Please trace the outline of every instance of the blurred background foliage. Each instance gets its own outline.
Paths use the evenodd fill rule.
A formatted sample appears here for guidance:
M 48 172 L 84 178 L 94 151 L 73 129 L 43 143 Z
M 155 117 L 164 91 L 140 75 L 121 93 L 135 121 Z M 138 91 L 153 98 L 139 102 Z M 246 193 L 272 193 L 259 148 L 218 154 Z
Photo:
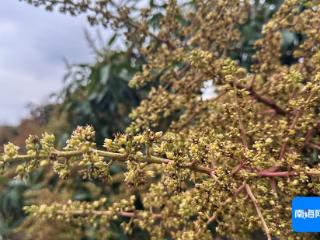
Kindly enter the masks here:
M 57 115 L 64 115 L 69 129 L 61 137 L 64 141 L 76 126 L 90 124 L 97 130 L 97 143 L 101 144 L 106 137 L 110 137 L 115 133 L 123 131 L 130 122 L 129 115 L 133 107 L 137 106 L 143 94 L 143 91 L 135 91 L 128 87 L 128 82 L 132 77 L 140 68 L 143 60 L 136 57 L 130 52 L 118 52 L 109 50 L 99 56 L 102 60 L 93 65 L 82 64 L 69 66 L 68 73 L 65 78 L 66 85 L 59 97 L 62 103 L 59 107 Z
M 63 90 L 55 95 L 57 99 L 55 104 L 37 107 L 32 109 L 30 118 L 23 120 L 19 126 L 13 127 L 4 126 L 0 128 L 0 144 L 10 141 L 22 147 L 28 134 L 39 135 L 44 131 L 53 132 L 58 136 L 58 144 L 62 145 L 76 126 L 89 124 L 95 127 L 97 134 L 97 142 L 100 146 L 104 139 L 124 130 L 130 123 L 128 116 L 132 109 L 146 96 L 147 90 L 150 86 L 138 91 L 128 87 L 128 82 L 136 72 L 140 70 L 144 61 L 143 57 L 135 54 L 134 47 L 126 45 L 125 50 L 116 50 L 113 46 L 120 36 L 116 33 L 101 47 L 96 47 L 91 37 L 87 36 L 89 45 L 94 51 L 97 57 L 96 63 L 90 64 L 86 63 L 77 65 L 68 64 L 65 77 L 65 86 Z M 112 170 L 113 178 L 112 183 L 107 185 L 96 182 L 84 181 L 76 177 L 62 183 L 53 175 L 48 176 L 46 172 L 35 172 L 27 179 L 9 181 L 10 171 L 0 178 L 0 235 L 4 239 L 98 239 L 102 236 L 112 239 L 129 239 L 121 232 L 118 221 L 113 224 L 113 231 L 102 234 L 95 232 L 94 228 L 86 229 L 78 229 L 73 227 L 47 221 L 37 225 L 33 225 L 23 212 L 22 207 L 30 201 L 44 201 L 49 202 L 62 200 L 70 197 L 75 200 L 91 201 L 105 195 L 108 199 L 115 199 L 131 192 L 135 189 L 121 189 L 123 166 L 119 165 L 113 165 Z M 242 40 L 229 55 L 243 66 L 249 69 L 253 62 L 252 56 L 255 51 L 253 47 L 254 42 L 261 37 L 262 25 L 268 20 L 281 4 L 282 0 L 254 0 L 248 19 L 243 25 L 238 26 L 242 34 Z M 282 41 L 282 62 L 289 65 L 296 61 L 292 55 L 292 50 L 303 41 L 303 37 L 296 34 L 284 31 Z M 138 229 L 131 235 L 130 239 L 148 239 L 147 234 Z M 150 23 L 155 29 L 159 23 L 159 16 L 155 14 Z M 42 188 L 45 183 L 51 186 L 52 191 L 44 194 Z M 160 7 L 165 6 L 155 6 L 152 0 L 149 6 Z M 137 200 L 137 205 L 141 204 Z

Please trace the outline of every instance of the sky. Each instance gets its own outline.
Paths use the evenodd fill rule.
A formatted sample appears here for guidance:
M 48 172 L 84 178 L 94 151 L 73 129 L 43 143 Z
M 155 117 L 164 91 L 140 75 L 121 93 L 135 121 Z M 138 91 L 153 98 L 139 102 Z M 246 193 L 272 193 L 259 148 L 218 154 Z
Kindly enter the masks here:
M 28 115 L 28 109 L 26 106 L 30 103 L 39 104 L 47 102 L 50 94 L 58 92 L 63 87 L 63 77 L 66 72 L 65 62 L 64 59 L 71 63 L 89 63 L 93 61 L 94 56 L 84 36 L 84 29 L 90 29 L 94 33 L 94 29 L 90 28 L 84 16 L 80 17 L 73 17 L 61 14 L 57 12 L 53 13 L 40 8 L 36 8 L 18 0 L 0 0 L 0 125 L 5 124 L 16 124 L 24 117 Z

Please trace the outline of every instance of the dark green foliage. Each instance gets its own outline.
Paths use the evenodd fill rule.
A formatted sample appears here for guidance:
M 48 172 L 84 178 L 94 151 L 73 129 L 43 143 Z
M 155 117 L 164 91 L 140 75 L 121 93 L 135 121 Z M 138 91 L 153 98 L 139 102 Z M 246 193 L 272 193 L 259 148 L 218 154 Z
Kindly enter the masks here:
M 97 142 L 101 143 L 104 138 L 112 136 L 112 134 L 123 131 L 130 121 L 128 115 L 133 107 L 139 103 L 141 97 L 139 92 L 133 90 L 128 87 L 128 82 L 140 66 L 140 61 L 131 55 L 130 52 L 116 52 L 112 51 L 107 53 L 102 62 L 98 62 L 93 65 L 77 65 L 69 68 L 69 72 L 66 76 L 66 86 L 61 95 L 63 103 L 59 113 L 66 113 L 70 131 L 79 125 L 84 125 L 88 124 L 94 126 L 98 131 Z
M 233 59 L 237 59 L 244 67 L 248 68 L 253 64 L 252 56 L 255 52 L 254 46 L 253 46 L 256 40 L 262 37 L 261 31 L 263 26 L 272 16 L 277 10 L 282 3 L 282 0 L 272 0 L 266 1 L 254 0 L 255 4 L 252 7 L 248 18 L 245 24 L 239 26 L 242 36 L 242 41 L 240 45 L 236 47 L 235 51 L 231 52 L 230 55 Z M 289 41 L 292 41 L 292 39 L 288 39 L 288 42 L 286 41 L 285 45 L 290 45 Z

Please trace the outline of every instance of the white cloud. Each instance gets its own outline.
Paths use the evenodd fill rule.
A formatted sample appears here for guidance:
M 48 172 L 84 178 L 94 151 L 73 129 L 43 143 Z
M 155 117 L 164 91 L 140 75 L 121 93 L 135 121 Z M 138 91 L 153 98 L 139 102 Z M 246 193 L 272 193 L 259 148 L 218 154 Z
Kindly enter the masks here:
M 4 21 L 0 22 L 0 35 L 3 36 L 2 41 L 6 40 L 6 38 L 9 34 L 10 35 L 17 33 L 17 25 L 12 22 L 11 22 L 7 20 L 2 20 Z
M 27 114 L 26 105 L 31 102 L 38 103 L 43 102 L 51 93 L 56 92 L 62 87 L 62 78 L 66 71 L 63 59 L 65 58 L 74 63 L 80 63 L 93 61 L 93 57 L 84 36 L 84 29 L 89 27 L 84 16 L 75 18 L 57 13 L 49 13 L 44 10 L 30 6 L 26 3 L 15 0 L 0 0 L 0 123 L 16 124 L 20 118 Z

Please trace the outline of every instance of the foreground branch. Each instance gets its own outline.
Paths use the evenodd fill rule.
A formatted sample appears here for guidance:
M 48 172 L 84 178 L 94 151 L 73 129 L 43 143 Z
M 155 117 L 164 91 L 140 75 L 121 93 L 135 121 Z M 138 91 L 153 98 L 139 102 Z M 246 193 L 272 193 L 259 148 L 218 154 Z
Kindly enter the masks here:
M 48 158 L 52 160 L 55 160 L 59 158 L 69 158 L 73 157 L 80 156 L 86 153 L 96 153 L 101 157 L 114 159 L 120 161 L 126 161 L 129 155 L 125 153 L 119 153 L 94 149 L 90 149 L 88 152 L 74 151 L 63 151 L 53 150 L 50 154 L 28 155 L 18 155 L 8 159 L 6 159 L 6 162 L 12 163 L 24 161 L 29 161 L 34 159 L 39 160 Z M 151 163 L 158 164 L 172 164 L 176 161 L 165 158 L 155 156 L 137 155 L 131 155 L 132 159 L 141 162 Z M 185 169 L 189 169 L 196 172 L 204 173 L 211 176 L 212 172 L 214 172 L 214 169 L 204 166 L 198 166 L 193 162 L 183 164 L 177 164 L 177 167 Z
M 143 162 L 153 164 L 176 164 L 177 167 L 183 169 L 188 169 L 192 171 L 206 174 L 210 176 L 214 176 L 215 169 L 209 167 L 196 165 L 195 161 L 183 164 L 178 164 L 173 160 L 166 158 L 150 155 L 152 156 L 142 155 L 129 155 L 126 153 L 121 153 L 99 150 L 95 149 L 91 149 L 87 152 L 77 151 L 61 151 L 54 149 L 51 153 L 47 154 L 31 155 L 18 155 L 8 159 L 4 162 L 10 163 L 14 163 L 33 160 L 41 160 L 45 159 L 56 160 L 59 158 L 66 158 L 77 157 L 81 156 L 86 153 L 96 153 L 101 157 L 108 158 L 119 161 L 124 162 L 130 157 L 131 160 L 139 162 Z M 294 171 L 275 171 L 272 169 L 264 169 L 266 170 L 261 170 L 255 173 L 257 177 L 282 177 L 299 176 L 299 173 Z M 320 176 L 320 171 L 315 169 L 310 170 L 305 172 L 306 175 L 311 176 Z M 240 170 L 244 165 L 240 164 L 231 172 L 231 176 L 238 174 L 241 176 Z M 280 169 L 280 166 L 276 167 Z
M 270 233 L 270 231 L 267 225 L 261 212 L 260 208 L 256 199 L 252 192 L 252 191 L 249 185 L 247 184 L 245 184 L 245 188 L 248 195 L 252 201 L 254 205 L 258 215 L 261 220 L 262 224 L 268 240 L 270 240 L 272 239 Z
M 114 213 L 111 211 L 107 211 L 100 210 L 102 211 L 97 210 L 91 211 L 86 211 L 76 210 L 71 212 L 73 215 L 78 216 L 94 215 L 95 216 L 107 216 Z M 145 211 L 137 211 L 131 212 L 125 211 L 117 212 L 118 216 L 126 218 L 134 218 L 142 216 L 140 215 Z M 152 213 L 152 215 L 155 218 L 160 219 L 162 218 L 162 214 Z M 56 213 L 61 214 L 65 214 L 65 212 L 63 211 L 59 211 Z

